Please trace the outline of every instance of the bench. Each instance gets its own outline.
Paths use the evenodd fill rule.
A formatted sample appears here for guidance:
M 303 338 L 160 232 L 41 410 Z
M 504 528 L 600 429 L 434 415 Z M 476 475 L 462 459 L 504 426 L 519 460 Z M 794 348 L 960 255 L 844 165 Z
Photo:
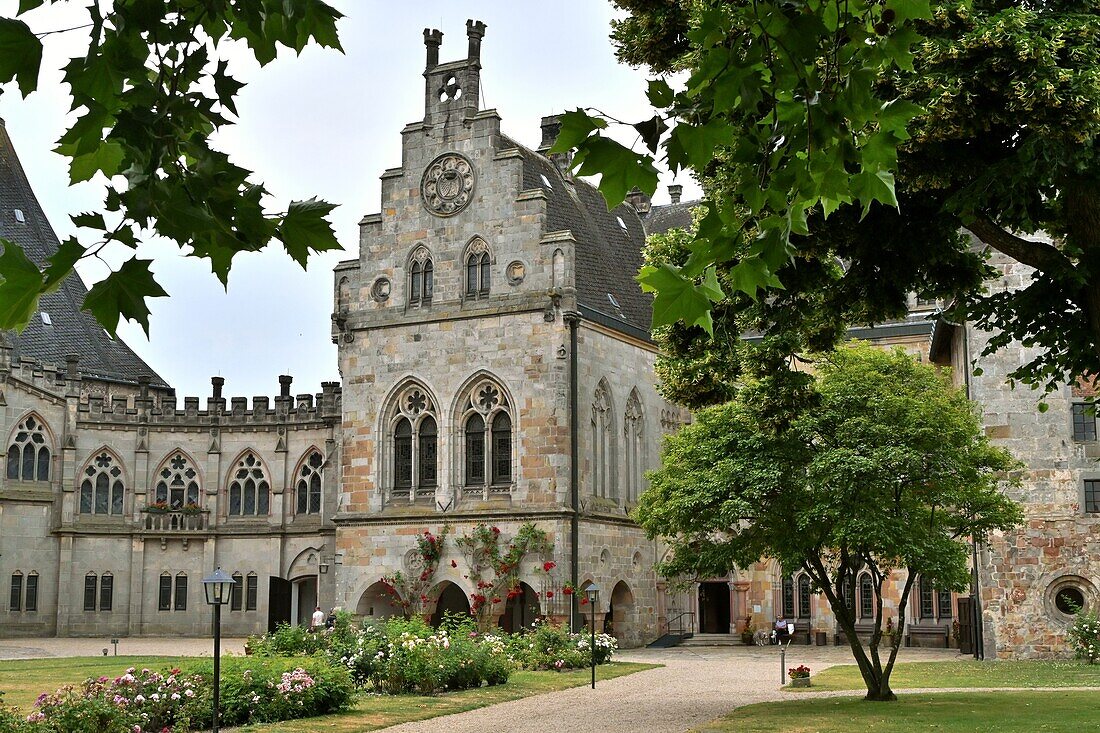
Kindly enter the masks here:
M 950 644 L 950 627 L 942 626 L 911 626 L 906 629 L 905 646 L 910 647 L 949 648 Z

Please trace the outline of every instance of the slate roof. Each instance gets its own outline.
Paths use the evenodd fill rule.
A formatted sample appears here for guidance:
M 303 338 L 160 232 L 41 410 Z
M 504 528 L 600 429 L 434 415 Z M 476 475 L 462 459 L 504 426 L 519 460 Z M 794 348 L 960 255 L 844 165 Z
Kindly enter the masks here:
M 650 211 L 643 221 L 646 234 L 664 233 L 673 228 L 682 229 L 688 229 L 692 223 L 692 211 L 700 203 L 698 200 L 656 206 L 652 206 Z
M 650 335 L 652 296 L 643 293 L 635 278 L 642 264 L 641 254 L 645 241 L 645 230 L 633 207 L 624 203 L 609 211 L 601 194 L 593 186 L 579 179 L 567 181 L 554 163 L 546 157 L 502 135 L 501 149 L 518 149 L 523 159 L 523 190 L 543 189 L 547 197 L 546 232 L 569 230 L 576 241 L 576 261 L 575 266 L 577 299 L 582 315 L 628 334 L 648 340 Z
M 54 292 L 40 298 L 39 309 L 22 333 L 6 332 L 2 334 L 13 348 L 13 356 L 55 365 L 63 370 L 67 355 L 74 354 L 79 357 L 78 370 L 85 378 L 134 383 L 142 376 L 148 376 L 153 387 L 168 388 L 167 383 L 120 339 L 111 339 L 91 315 L 79 309 L 88 290 L 75 272 Z M 41 266 L 58 248 L 59 241 L 32 190 L 4 124 L 0 119 L 0 236 L 21 246 L 30 259 Z M 17 220 L 16 210 L 21 211 L 24 221 Z M 45 324 L 42 313 L 48 314 L 50 325 Z

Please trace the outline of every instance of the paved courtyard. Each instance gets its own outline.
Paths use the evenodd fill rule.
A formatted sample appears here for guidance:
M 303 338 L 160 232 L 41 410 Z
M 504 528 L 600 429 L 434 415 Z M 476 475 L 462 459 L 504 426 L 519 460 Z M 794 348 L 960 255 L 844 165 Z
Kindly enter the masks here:
M 668 649 L 632 650 L 619 655 L 623 661 L 658 663 L 666 666 L 600 683 L 595 691 L 582 687 L 512 701 L 472 711 L 384 729 L 388 733 L 461 733 L 553 731 L 557 733 L 683 733 L 746 704 L 781 700 L 792 694 L 781 690 L 781 665 L 778 647 L 683 647 Z M 845 647 L 789 646 L 786 655 L 786 667 L 808 664 L 815 672 L 834 665 L 852 662 L 850 651 Z M 957 650 L 902 649 L 900 659 L 904 661 L 957 659 Z

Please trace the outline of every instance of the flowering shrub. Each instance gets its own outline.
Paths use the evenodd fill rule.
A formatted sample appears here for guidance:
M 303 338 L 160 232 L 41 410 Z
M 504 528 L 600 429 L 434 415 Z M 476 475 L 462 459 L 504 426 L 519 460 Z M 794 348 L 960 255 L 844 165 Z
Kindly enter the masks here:
M 259 656 L 278 656 L 285 657 L 308 656 L 325 652 L 334 646 L 348 646 L 354 642 L 355 632 L 353 625 L 353 613 L 341 610 L 336 612 L 336 620 L 333 629 L 317 633 L 309 632 L 306 627 L 281 623 L 273 633 L 250 636 L 245 644 L 249 654 Z
M 145 731 L 184 731 L 208 729 L 212 723 L 212 662 L 198 672 L 184 674 L 176 668 L 164 675 L 147 669 L 139 671 L 131 668 L 121 677 L 90 679 L 78 686 L 67 686 L 52 694 L 45 693 L 36 700 L 34 707 L 20 727 L 12 723 L 10 714 L 0 712 L 0 733 L 141 733 Z M 318 715 L 342 709 L 350 703 L 353 688 L 346 671 L 318 661 L 305 661 L 288 669 L 293 660 L 265 660 L 254 662 L 226 659 L 222 669 L 221 688 L 222 723 L 228 726 L 257 722 L 269 722 Z
M 533 627 L 507 637 L 505 642 L 509 657 L 521 668 L 529 670 L 561 670 L 591 666 L 592 658 L 590 654 L 591 636 L 585 633 L 570 634 L 564 626 L 547 622 L 536 622 Z M 609 662 L 617 648 L 617 640 L 612 636 L 601 633 L 595 636 L 595 658 L 597 665 Z
M 451 528 L 445 524 L 437 535 L 427 530 L 417 537 L 416 543 L 415 564 L 420 572 L 414 570 L 408 574 L 398 571 L 389 576 L 383 576 L 380 581 L 394 601 L 407 614 L 420 614 L 431 599 L 429 595 L 434 584 L 434 577 L 443 554 L 447 535 Z
M 1074 621 L 1067 633 L 1067 637 L 1074 649 L 1076 658 L 1086 660 L 1088 664 L 1093 664 L 1100 660 L 1100 619 L 1096 612 L 1086 613 L 1082 610 L 1075 614 Z
M 449 619 L 441 629 L 434 630 L 417 617 L 409 620 L 393 618 L 384 623 L 365 626 L 359 635 L 353 652 L 340 658 L 357 685 L 370 687 L 379 692 L 397 694 L 413 692 L 428 693 L 477 687 L 484 683 L 492 685 L 506 683 L 513 668 L 498 637 L 477 634 L 470 620 Z
M 476 590 L 470 596 L 472 614 L 477 620 L 480 631 L 488 633 L 494 605 L 503 603 L 522 594 L 518 573 L 521 564 L 530 553 L 545 556 L 552 554 L 554 546 L 547 533 L 529 521 L 522 525 L 505 549 L 501 547 L 501 532 L 499 528 L 481 523 L 475 525 L 469 534 L 456 539 L 455 544 L 463 554 L 469 568 L 469 578 L 476 586 Z M 543 573 L 548 575 L 556 565 L 551 561 L 544 561 L 541 566 Z
M 799 665 L 801 666 L 790 668 L 788 670 L 788 676 L 792 679 L 796 679 L 809 678 L 811 671 L 809 667 L 805 665 Z

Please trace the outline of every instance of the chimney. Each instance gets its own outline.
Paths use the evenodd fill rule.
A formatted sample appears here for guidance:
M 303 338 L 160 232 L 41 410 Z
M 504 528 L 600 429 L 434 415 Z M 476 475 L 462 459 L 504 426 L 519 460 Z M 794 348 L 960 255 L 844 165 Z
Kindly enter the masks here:
M 423 33 L 427 59 L 426 62 L 426 70 L 430 70 L 439 65 L 439 50 L 441 45 L 443 34 L 440 30 L 424 28 Z
M 138 376 L 139 394 L 140 400 L 144 401 L 149 398 L 149 387 L 152 379 L 147 375 Z
M 566 179 L 571 179 L 572 151 L 549 154 L 549 149 L 554 145 L 561 130 L 561 123 L 558 115 L 550 115 L 542 118 L 540 125 L 542 137 L 538 152 L 548 156 Z
M 485 34 L 486 26 L 484 22 L 467 19 L 467 25 L 468 47 L 468 60 L 475 63 L 480 67 L 480 51 L 481 41 Z
M 280 385 L 280 397 L 287 398 L 291 396 L 290 390 L 294 378 L 290 375 L 280 375 L 278 378 Z
M 211 378 L 212 390 L 212 397 L 214 400 L 218 400 L 222 398 L 222 392 L 225 381 L 224 377 L 216 376 Z
M 650 196 L 636 187 L 627 194 L 626 200 L 641 217 L 649 213 L 651 209 L 651 201 Z
M 71 381 L 78 378 L 78 368 L 79 356 L 75 354 L 70 354 L 65 357 L 66 365 L 66 378 Z
M 678 184 L 672 184 L 668 186 L 668 190 L 671 201 L 671 203 L 676 204 L 680 203 L 683 189 L 683 186 Z

